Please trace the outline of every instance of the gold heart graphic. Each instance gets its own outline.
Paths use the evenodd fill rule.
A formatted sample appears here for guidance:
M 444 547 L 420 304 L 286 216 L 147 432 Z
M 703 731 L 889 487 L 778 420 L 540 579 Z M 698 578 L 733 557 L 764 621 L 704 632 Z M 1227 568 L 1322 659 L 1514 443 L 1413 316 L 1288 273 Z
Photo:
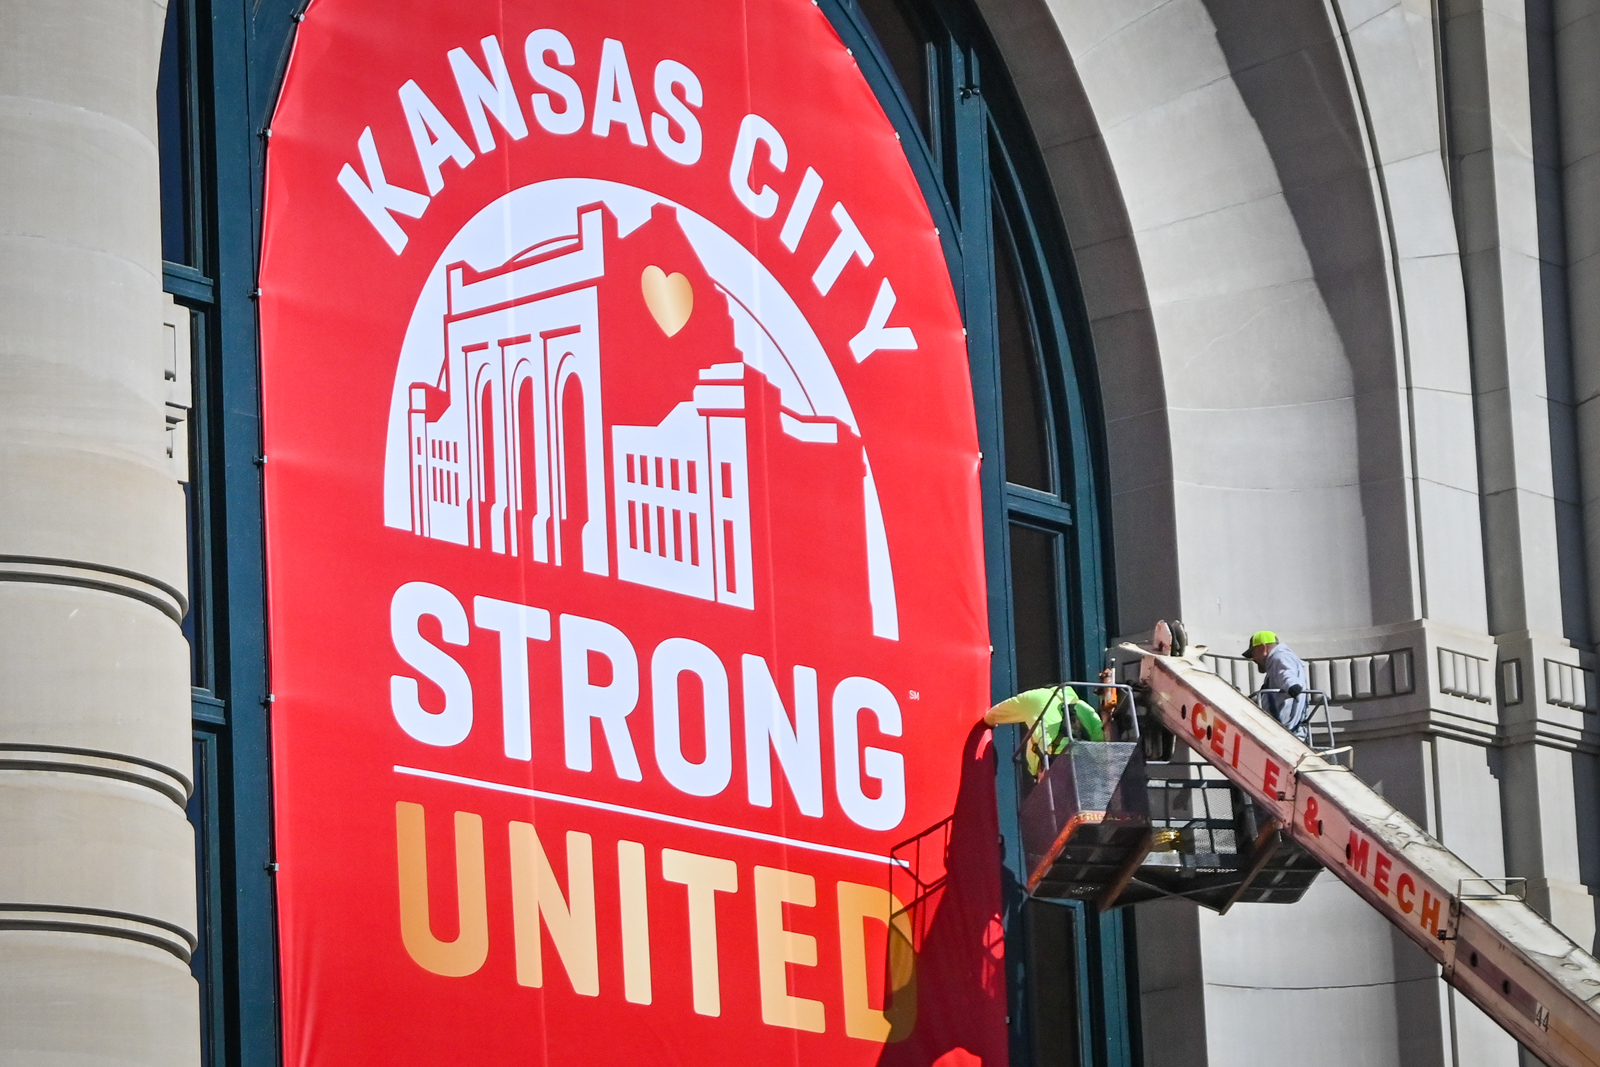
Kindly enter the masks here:
M 642 292 L 645 303 L 660 327 L 668 337 L 675 335 L 687 322 L 693 310 L 694 294 L 691 283 L 682 273 L 665 274 L 658 266 L 650 265 L 644 269 L 641 279 Z

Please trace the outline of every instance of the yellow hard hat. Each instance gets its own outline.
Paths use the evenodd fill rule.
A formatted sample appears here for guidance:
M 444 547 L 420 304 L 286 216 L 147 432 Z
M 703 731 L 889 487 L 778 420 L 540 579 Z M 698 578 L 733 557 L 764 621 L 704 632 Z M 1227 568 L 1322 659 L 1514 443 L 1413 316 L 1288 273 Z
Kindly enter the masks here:
M 1268 630 L 1256 631 L 1250 638 L 1246 651 L 1246 655 L 1256 647 L 1279 643 L 1279 638 L 1275 632 Z

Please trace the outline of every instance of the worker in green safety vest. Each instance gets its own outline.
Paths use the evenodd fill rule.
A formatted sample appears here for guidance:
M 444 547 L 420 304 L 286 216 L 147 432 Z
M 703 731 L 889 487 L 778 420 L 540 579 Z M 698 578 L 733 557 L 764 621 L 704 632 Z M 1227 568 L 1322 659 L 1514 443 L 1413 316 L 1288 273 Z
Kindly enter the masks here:
M 1031 729 L 1025 755 L 1030 773 L 1037 777 L 1044 762 L 1042 753 L 1055 758 L 1076 741 L 1101 742 L 1105 740 L 1104 725 L 1099 714 L 1068 685 L 1033 689 L 1020 693 L 990 708 L 985 717 L 985 723 L 991 726 L 1010 723 L 1027 724 Z M 1069 708 L 1071 729 L 1067 729 Z

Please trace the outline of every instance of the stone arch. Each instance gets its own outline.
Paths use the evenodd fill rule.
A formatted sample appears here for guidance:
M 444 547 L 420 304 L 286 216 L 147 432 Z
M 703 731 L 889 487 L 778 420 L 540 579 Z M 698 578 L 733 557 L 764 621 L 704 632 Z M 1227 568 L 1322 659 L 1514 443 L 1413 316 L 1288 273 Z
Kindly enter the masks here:
M 1444 622 L 1458 641 L 1487 629 L 1483 518 L 1462 259 L 1441 141 L 1437 58 L 1430 19 L 1402 0 L 1280 0 L 1271 9 L 1237 0 L 979 0 L 1043 153 L 1076 260 L 1103 391 L 1123 632 L 1146 628 L 1161 612 L 1180 611 L 1201 641 L 1230 641 L 1263 624 L 1290 631 L 1303 654 L 1379 647 L 1393 635 Z M 1363 989 L 1338 1015 L 1382 1024 L 1318 1030 L 1327 1061 L 1450 1062 L 1443 1044 L 1469 1034 L 1488 1062 L 1511 1062 L 1502 1038 L 1459 1002 L 1447 1021 L 1426 961 L 1340 885 L 1326 883 L 1290 914 L 1261 908 L 1248 919 L 1218 918 L 1169 901 L 1145 907 L 1138 918 L 1143 1009 L 1146 1062 L 1168 1066 L 1292 1058 L 1329 1011 L 1329 988 Z M 1478 752 L 1419 746 L 1416 736 L 1383 735 L 1360 758 L 1422 815 L 1430 758 L 1457 761 L 1488 796 L 1495 789 Z M 1288 937 L 1343 941 L 1335 980 L 1321 958 L 1272 954 Z M 1270 1000 L 1278 1028 L 1244 1049 L 1248 1021 Z M 1499 830 L 1489 829 L 1480 848 L 1493 858 Z
M 1409 448 L 1393 249 L 1369 157 L 1369 135 L 1335 27 L 1321 0 L 1284 0 L 1266 20 L 1234 0 L 1053 4 L 1038 0 L 979 0 L 1042 152 L 1074 252 L 1104 398 L 1121 629 L 1133 633 L 1178 612 L 1207 633 L 1247 632 L 1269 606 L 1274 624 L 1286 629 L 1345 630 L 1402 622 L 1418 616 Z

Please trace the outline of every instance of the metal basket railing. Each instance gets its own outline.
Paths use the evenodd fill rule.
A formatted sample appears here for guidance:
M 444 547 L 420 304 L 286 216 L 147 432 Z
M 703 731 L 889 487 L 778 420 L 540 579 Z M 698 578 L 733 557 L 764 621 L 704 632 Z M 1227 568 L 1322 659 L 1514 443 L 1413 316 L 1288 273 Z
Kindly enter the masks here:
M 1307 719 L 1308 742 L 1317 755 L 1330 762 L 1348 766 L 1353 762 L 1353 747 L 1348 745 L 1338 746 L 1331 714 L 1331 709 L 1327 695 L 1324 691 L 1313 689 L 1302 689 L 1299 693 L 1321 711 L 1321 725 L 1328 743 L 1321 747 L 1316 746 L 1313 729 L 1317 718 L 1315 710 Z M 1248 695 L 1256 704 L 1270 715 L 1263 697 L 1269 694 L 1290 695 L 1288 691 L 1279 688 L 1263 687 Z
M 894 846 L 890 851 L 890 892 L 900 906 L 895 916 L 905 915 L 913 945 L 919 949 L 926 935 L 939 898 L 949 880 L 949 852 L 954 822 L 953 814 Z
M 1081 696 L 1087 691 L 1111 691 L 1116 694 L 1115 711 L 1107 722 L 1108 730 L 1106 741 L 1140 741 L 1140 729 L 1132 685 L 1123 683 L 1066 681 L 1050 687 L 1059 693 L 1070 687 Z M 1066 706 L 1063 713 L 1061 737 L 1033 748 L 1039 755 L 1040 764 L 1036 775 L 1030 773 L 1028 777 L 1042 777 L 1048 772 L 1052 758 L 1060 757 L 1074 744 L 1083 743 L 1072 738 L 1073 724 L 1071 708 Z M 1044 726 L 1044 719 L 1042 715 L 1022 732 L 1013 750 L 1013 762 L 1026 769 L 1027 755 Z

